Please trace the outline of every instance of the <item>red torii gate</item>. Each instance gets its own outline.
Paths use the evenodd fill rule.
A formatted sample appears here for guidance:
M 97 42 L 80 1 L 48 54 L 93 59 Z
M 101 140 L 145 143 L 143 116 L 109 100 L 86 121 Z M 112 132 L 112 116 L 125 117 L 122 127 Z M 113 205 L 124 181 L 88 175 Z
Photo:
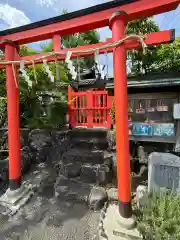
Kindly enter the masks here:
M 0 47 L 5 47 L 5 60 L 11 63 L 1 64 L 0 68 L 6 68 L 6 79 L 8 106 L 8 133 L 9 155 L 9 187 L 12 192 L 19 189 L 21 185 L 21 171 L 20 148 L 19 104 L 19 92 L 16 86 L 14 77 L 16 77 L 13 70 L 12 61 L 27 60 L 33 60 L 43 55 L 19 57 L 18 52 L 18 45 L 53 38 L 54 53 L 58 51 L 58 59 L 62 60 L 65 59 L 64 51 L 77 51 L 90 48 L 96 48 L 105 44 L 118 41 L 125 37 L 125 33 L 126 25 L 129 21 L 161 13 L 175 9 L 179 5 L 179 0 L 160 0 L 156 1 L 148 0 L 116 0 L 72 13 L 64 15 L 13 29 L 2 31 L 0 33 Z M 116 140 L 118 183 L 118 195 L 120 215 L 125 218 L 131 217 L 132 213 L 131 207 L 130 184 L 130 171 L 129 150 L 128 127 L 128 103 L 127 88 L 126 65 L 126 49 L 139 48 L 140 44 L 135 41 L 129 40 L 113 49 L 108 49 L 108 53 L 113 51 L 114 57 L 114 80 L 115 96 L 116 114 Z M 112 33 L 112 39 L 108 39 L 107 42 L 84 46 L 74 49 L 61 49 L 60 36 L 66 35 L 98 28 L 106 26 L 110 26 Z M 163 32 L 148 34 L 145 41 L 147 45 L 151 45 L 170 42 L 174 40 L 174 31 L 163 31 Z M 72 57 L 92 55 L 89 53 L 73 54 Z M 57 57 L 47 56 L 47 61 L 54 61 Z M 42 59 L 35 61 L 36 64 L 42 62 Z M 100 53 L 104 53 L 103 49 Z

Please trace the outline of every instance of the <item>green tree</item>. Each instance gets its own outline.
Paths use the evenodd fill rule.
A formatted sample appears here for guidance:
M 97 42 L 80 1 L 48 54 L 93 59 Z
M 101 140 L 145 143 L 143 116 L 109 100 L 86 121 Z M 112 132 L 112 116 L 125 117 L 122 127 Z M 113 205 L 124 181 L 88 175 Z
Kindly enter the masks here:
M 154 62 L 157 60 L 157 49 L 161 47 L 159 47 L 151 46 L 153 47 L 148 47 L 146 55 L 144 55 L 140 49 L 136 50 L 128 51 L 127 59 L 130 64 L 130 75 L 146 74 L 151 71 L 153 71 Z M 143 19 L 137 20 L 128 23 L 127 28 L 127 34 L 135 34 L 142 35 L 147 34 L 152 32 L 156 32 L 161 31 L 159 27 L 152 18 L 147 18 Z
M 155 71 L 166 72 L 176 72 L 180 71 L 180 37 L 178 37 L 173 43 L 167 44 L 162 45 L 157 51 L 157 57 L 155 62 L 154 63 L 153 68 Z
M 32 128 L 43 127 L 59 127 L 64 124 L 65 118 L 65 113 L 67 105 L 67 101 L 66 92 L 62 90 L 61 84 L 68 84 L 68 79 L 67 72 L 63 64 L 59 65 L 57 69 L 55 63 L 48 64 L 53 75 L 56 76 L 56 71 L 58 71 L 59 79 L 55 79 L 55 83 L 51 82 L 47 74 L 45 69 L 41 63 L 35 66 L 30 66 L 26 68 L 28 76 L 33 83 L 32 88 L 29 88 L 27 83 L 24 78 L 20 73 L 19 75 L 20 102 L 21 112 L 21 126 L 27 126 Z M 28 49 L 27 46 L 23 46 L 21 53 L 21 55 L 29 55 L 34 51 Z
M 173 43 L 167 44 L 163 44 L 161 45 L 148 47 L 146 55 L 143 55 L 142 50 L 136 50 L 128 51 L 127 59 L 130 64 L 130 70 L 129 75 L 133 75 L 146 74 L 153 72 L 175 72 L 180 71 L 180 37 L 178 37 Z M 152 18 L 146 18 L 144 19 L 138 20 L 130 22 L 127 26 L 127 34 L 135 34 L 142 35 L 147 34 L 152 32 L 156 32 L 160 31 L 159 27 Z

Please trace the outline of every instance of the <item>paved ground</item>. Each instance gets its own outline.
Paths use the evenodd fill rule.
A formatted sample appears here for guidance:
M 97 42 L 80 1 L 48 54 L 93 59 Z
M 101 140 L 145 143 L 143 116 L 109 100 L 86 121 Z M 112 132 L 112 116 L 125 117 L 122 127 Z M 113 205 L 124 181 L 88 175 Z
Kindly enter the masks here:
M 93 212 L 89 210 L 85 203 L 81 201 L 69 199 L 61 198 L 61 196 L 55 197 L 54 190 L 54 186 L 57 176 L 57 171 L 53 165 L 47 166 L 42 164 L 34 169 L 31 174 L 26 177 L 26 180 L 35 184 L 39 183 L 38 191 L 35 194 L 31 199 L 27 205 L 20 209 L 20 211 L 15 216 L 11 217 L 0 215 L 0 240 L 82 240 L 93 240 L 97 239 L 97 228 L 99 220 L 99 212 Z M 4 209 L 0 209 L 1 214 Z

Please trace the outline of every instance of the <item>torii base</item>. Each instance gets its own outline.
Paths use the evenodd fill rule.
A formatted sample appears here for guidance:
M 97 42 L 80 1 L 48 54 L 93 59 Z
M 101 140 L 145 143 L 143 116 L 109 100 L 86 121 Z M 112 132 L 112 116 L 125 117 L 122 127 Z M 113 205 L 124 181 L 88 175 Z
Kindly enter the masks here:
M 9 189 L 0 197 L 0 205 L 4 207 L 5 208 L 5 212 L 1 213 L 4 215 L 11 215 L 11 216 L 15 214 L 21 207 L 25 205 L 27 201 L 31 198 L 34 193 L 32 186 L 33 185 L 23 185 L 18 189 L 13 191 Z
M 126 219 L 121 217 L 119 213 L 119 210 L 118 205 L 114 204 L 110 204 L 107 209 L 106 211 L 106 215 L 103 221 L 103 229 L 104 233 L 107 237 L 107 239 L 116 240 L 131 240 L 129 239 L 136 240 L 141 240 L 142 238 L 139 233 L 137 229 L 135 227 L 135 222 L 133 218 Z M 104 235 L 100 236 L 100 240 L 104 239 Z

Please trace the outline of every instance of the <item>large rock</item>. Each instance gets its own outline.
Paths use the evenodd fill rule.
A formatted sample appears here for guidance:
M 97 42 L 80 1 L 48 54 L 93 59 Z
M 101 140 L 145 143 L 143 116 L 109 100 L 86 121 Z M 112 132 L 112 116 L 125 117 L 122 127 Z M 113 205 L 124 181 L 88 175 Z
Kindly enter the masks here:
M 21 149 L 21 168 L 22 174 L 26 173 L 30 167 L 31 165 L 33 155 L 32 154 L 29 147 L 25 146 Z M 0 161 L 0 167 L 1 173 L 3 173 L 7 171 L 8 173 L 9 165 L 9 158 L 7 158 L 5 159 Z
M 81 163 L 77 162 L 75 163 L 68 163 L 67 165 L 63 165 L 63 163 L 60 168 L 60 173 L 64 175 L 65 177 L 70 178 L 74 178 L 80 176 L 81 170 Z
M 50 161 L 52 162 L 60 160 L 62 156 L 67 150 L 70 146 L 68 134 L 68 131 L 51 131 L 53 132 L 46 130 L 32 130 L 29 135 L 29 142 L 33 152 L 35 162 L 38 163 Z
M 52 131 L 52 136 L 53 144 L 57 146 L 58 146 L 58 150 L 61 156 L 64 152 L 66 152 L 70 147 L 71 149 L 71 143 L 69 139 L 69 131 Z
M 32 130 L 29 134 L 29 139 L 30 145 L 33 150 L 38 151 L 42 149 L 44 147 L 48 145 L 52 145 L 52 140 L 51 133 L 49 131 L 36 129 L 37 130 Z
M 21 167 L 23 175 L 25 173 L 29 170 L 29 169 L 31 165 L 33 155 L 32 154 L 29 147 L 26 146 L 22 148 L 21 153 Z
M 96 211 L 101 209 L 104 205 L 104 204 L 108 199 L 108 198 L 107 194 L 104 188 L 100 187 L 94 187 L 91 191 L 89 196 L 88 199 L 88 205 L 90 209 L 96 210 Z
M 52 147 L 47 145 L 48 146 L 45 146 L 41 147 L 38 151 L 34 153 L 34 157 L 35 163 L 39 163 L 48 161 L 51 154 L 53 148 Z
M 90 164 L 83 164 L 81 170 L 80 178 L 82 182 L 83 181 L 91 183 L 95 183 L 100 185 L 103 184 L 107 184 L 112 178 L 112 172 L 109 166 L 105 164 L 94 164 L 96 165 Z
M 0 141 L 1 145 L 1 150 L 8 150 L 8 131 L 6 131 L 3 135 Z M 20 137 L 20 145 L 22 149 L 25 144 L 24 138 L 21 136 Z
M 103 184 L 107 184 L 112 178 L 112 171 L 109 166 L 108 166 L 104 164 L 102 165 L 100 165 L 97 171 L 97 182 L 99 185 Z
M 82 182 L 83 181 L 91 183 L 96 183 L 97 181 L 97 176 L 98 170 L 100 166 L 99 164 L 94 164 L 96 165 L 90 164 L 83 164 L 81 170 L 80 178 Z

